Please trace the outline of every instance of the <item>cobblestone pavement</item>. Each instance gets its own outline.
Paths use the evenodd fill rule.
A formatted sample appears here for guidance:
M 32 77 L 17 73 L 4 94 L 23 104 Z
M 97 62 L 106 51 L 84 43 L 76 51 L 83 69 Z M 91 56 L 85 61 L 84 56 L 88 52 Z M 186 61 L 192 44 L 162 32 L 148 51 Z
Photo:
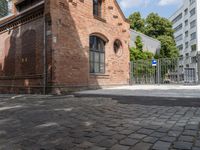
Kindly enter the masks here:
M 119 102 L 110 98 L 99 98 L 92 97 L 88 98 L 84 97 L 80 98 L 61 96 L 17 96 L 13 97 L 7 96 L 0 96 L 0 150 L 169 150 L 167 149 L 173 150 L 178 149 L 183 150 L 200 150 L 200 132 L 199 128 L 200 116 L 200 107 L 163 106 L 145 105 L 131 103 L 127 104 Z

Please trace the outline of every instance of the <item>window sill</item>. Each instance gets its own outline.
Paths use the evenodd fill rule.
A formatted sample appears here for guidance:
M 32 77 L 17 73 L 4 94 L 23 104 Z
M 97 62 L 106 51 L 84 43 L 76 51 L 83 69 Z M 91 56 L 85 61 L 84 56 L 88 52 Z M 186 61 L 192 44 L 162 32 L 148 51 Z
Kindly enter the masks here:
M 106 23 L 106 20 L 101 17 L 97 16 L 94 15 L 94 19 L 96 19 L 105 23 Z
M 90 73 L 90 76 L 103 76 L 101 77 L 106 76 L 110 76 L 106 74 L 96 73 Z

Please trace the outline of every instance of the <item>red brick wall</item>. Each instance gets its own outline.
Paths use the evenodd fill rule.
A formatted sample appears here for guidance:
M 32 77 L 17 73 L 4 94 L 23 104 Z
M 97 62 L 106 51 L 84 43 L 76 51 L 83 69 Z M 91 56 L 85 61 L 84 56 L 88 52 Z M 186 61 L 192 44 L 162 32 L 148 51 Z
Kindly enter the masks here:
M 0 91 L 7 92 L 5 93 L 11 92 L 20 93 L 18 92 L 26 93 L 30 93 L 32 90 L 32 88 L 37 89 L 38 87 L 38 92 L 42 92 L 40 88 L 43 84 L 43 81 L 41 76 L 43 73 L 43 19 L 42 17 L 28 22 L 24 24 L 19 26 L 15 26 L 14 29 L 10 29 L 9 31 L 2 31 L 0 34 Z
M 89 86 L 96 85 L 94 86 L 129 84 L 129 52 L 128 48 L 129 40 L 129 25 L 124 19 L 114 0 L 108 0 L 104 3 L 104 7 L 103 16 L 106 22 L 95 19 L 93 15 L 92 2 L 91 0 L 72 0 L 72 2 L 68 2 L 68 0 L 50 0 L 50 10 L 52 22 L 52 34 L 53 64 L 53 85 L 74 86 Z M 106 44 L 105 54 L 106 56 L 106 70 L 105 74 L 99 75 L 93 75 L 89 73 L 89 36 L 93 33 L 99 33 L 105 36 L 109 40 Z M 120 39 L 123 45 L 123 53 L 120 57 L 116 55 L 113 48 L 113 44 L 115 39 Z

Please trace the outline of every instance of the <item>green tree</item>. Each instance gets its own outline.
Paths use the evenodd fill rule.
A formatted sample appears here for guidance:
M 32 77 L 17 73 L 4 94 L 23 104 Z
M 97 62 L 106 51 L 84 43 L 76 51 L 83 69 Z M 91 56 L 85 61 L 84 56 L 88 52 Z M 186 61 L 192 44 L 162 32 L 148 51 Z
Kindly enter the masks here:
M 179 55 L 179 53 L 177 49 L 173 38 L 172 37 L 165 35 L 161 35 L 163 36 L 159 36 L 157 39 L 161 42 L 161 47 L 160 52 L 157 57 L 160 58 L 177 58 Z
M 137 31 L 139 31 L 149 36 L 158 39 L 160 42 L 161 40 L 161 48 L 160 53 L 157 54 L 153 57 L 158 58 L 175 58 L 179 56 L 178 50 L 176 47 L 176 46 L 173 35 L 174 33 L 174 31 L 172 27 L 172 22 L 171 22 L 167 19 L 159 16 L 158 14 L 154 13 L 150 13 L 147 17 L 146 19 L 141 18 L 141 16 L 139 12 L 136 12 L 129 16 L 129 19 L 131 24 L 131 28 Z M 143 46 L 141 42 L 141 38 L 137 37 L 135 42 L 136 48 L 135 48 L 138 52 L 138 50 L 142 51 L 142 48 Z M 145 58 L 144 54 L 143 52 L 141 57 L 137 52 L 134 53 L 137 54 L 137 55 L 135 59 L 144 58 Z
M 145 20 L 143 19 L 142 18 L 140 12 L 135 12 L 129 16 L 130 25 L 132 29 L 140 32 L 143 32 L 145 24 Z
M 135 40 L 135 44 L 136 48 L 137 49 L 142 52 L 143 51 L 143 47 L 142 38 L 139 36 L 137 36 Z
M 147 17 L 145 21 L 145 29 L 143 33 L 144 33 L 149 36 L 155 38 L 159 38 L 157 37 L 165 35 L 168 36 L 173 37 L 174 30 L 172 28 L 172 23 L 167 19 L 159 16 L 158 14 L 154 13 L 150 13 Z

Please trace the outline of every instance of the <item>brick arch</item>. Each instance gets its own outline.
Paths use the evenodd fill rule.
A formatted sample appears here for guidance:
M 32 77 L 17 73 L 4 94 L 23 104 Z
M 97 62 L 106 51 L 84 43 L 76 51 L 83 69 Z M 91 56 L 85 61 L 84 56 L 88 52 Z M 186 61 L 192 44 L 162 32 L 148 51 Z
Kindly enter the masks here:
M 95 36 L 99 37 L 105 41 L 106 43 L 110 41 L 109 40 L 104 34 L 97 32 L 93 32 L 95 33 L 91 33 L 90 36 Z

